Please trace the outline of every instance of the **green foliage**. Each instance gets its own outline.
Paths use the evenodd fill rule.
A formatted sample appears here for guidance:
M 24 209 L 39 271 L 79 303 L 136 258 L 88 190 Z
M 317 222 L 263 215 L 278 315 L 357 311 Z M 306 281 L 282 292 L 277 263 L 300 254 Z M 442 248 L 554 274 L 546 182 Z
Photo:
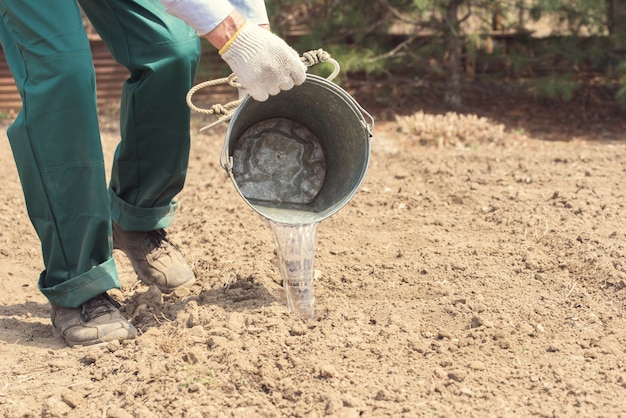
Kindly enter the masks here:
M 335 44 L 336 45 L 331 45 L 326 49 L 341 65 L 343 72 L 350 73 L 354 73 L 363 72 L 369 74 L 383 74 L 388 63 L 383 60 L 376 60 L 375 58 L 376 50 L 357 47 L 349 47 L 345 45 Z
M 464 37 L 463 66 L 468 62 L 476 62 L 474 78 L 519 77 L 534 79 L 533 91 L 537 96 L 558 100 L 571 100 L 578 87 L 576 74 L 592 72 L 618 82 L 621 87 L 618 97 L 626 102 L 626 58 L 623 51 L 616 50 L 617 43 L 608 37 L 607 0 L 447 0 L 266 0 L 273 30 L 288 39 L 297 50 L 302 52 L 321 48 L 329 52 L 341 65 L 340 78 L 355 75 L 370 77 L 406 76 L 428 80 L 445 78 L 449 55 L 446 42 L 453 28 L 455 35 Z M 533 39 L 524 25 L 528 18 L 546 25 L 555 36 L 544 40 Z M 323 75 L 329 74 L 332 68 L 327 65 L 319 65 L 309 71 Z M 498 30 L 505 35 L 488 45 L 498 17 Z M 449 4 L 459 5 L 456 18 L 449 22 Z M 611 68 L 619 68 L 614 75 Z
M 569 74 L 561 75 L 554 74 L 544 77 L 538 78 L 532 81 L 532 91 L 537 98 L 545 98 L 555 100 L 569 101 L 573 98 L 575 93 L 579 86 L 573 74 Z
M 268 10 L 274 31 L 284 36 L 297 31 L 300 35 L 290 43 L 299 51 L 323 49 L 330 53 L 342 66 L 342 73 L 364 73 L 372 75 L 379 75 L 399 64 L 398 56 L 384 57 L 384 54 L 394 47 L 393 43 L 387 35 L 393 22 L 393 10 L 401 10 L 411 7 L 412 0 L 391 0 L 367 2 L 351 0 L 325 0 L 321 1 L 309 0 L 267 0 Z
M 606 2 L 602 0 L 537 0 L 531 8 L 530 13 L 531 18 L 538 20 L 543 17 L 548 17 L 556 18 L 557 21 L 573 34 L 580 34 L 583 27 L 594 34 L 602 34 L 606 33 Z
M 582 68 L 593 69 L 597 71 L 607 67 L 609 60 L 610 47 L 606 39 L 602 37 L 584 38 L 573 36 L 562 36 L 549 38 L 537 44 L 533 51 L 534 55 L 551 62 L 551 69 L 558 72 L 569 71 L 574 68 Z

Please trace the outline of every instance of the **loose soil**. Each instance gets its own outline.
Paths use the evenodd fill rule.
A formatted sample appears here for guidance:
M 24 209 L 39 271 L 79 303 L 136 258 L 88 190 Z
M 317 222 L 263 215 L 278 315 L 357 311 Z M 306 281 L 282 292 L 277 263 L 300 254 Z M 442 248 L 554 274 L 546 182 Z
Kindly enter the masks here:
M 623 185 L 626 173 L 625 117 L 620 111 L 601 112 L 585 104 L 558 105 L 489 94 L 468 95 L 466 111 L 485 117 L 491 126 L 505 125 L 501 137 L 427 143 L 398 122 L 397 115 L 438 113 L 419 90 L 382 107 L 375 94 L 356 87 L 353 94 L 378 118 L 371 141 L 371 163 L 361 188 L 349 204 L 319 226 L 316 249 L 316 319 L 308 324 L 288 311 L 275 260 L 275 249 L 270 228 L 238 194 L 218 162 L 226 126 L 201 135 L 198 130 L 210 121 L 195 114 L 192 119 L 194 134 L 188 181 L 178 199 L 181 209 L 169 232 L 197 274 L 197 283 L 168 295 L 140 284 L 123 254 L 115 253 L 124 289 L 112 292 L 141 334 L 137 340 L 71 348 L 51 333 L 48 303 L 36 287 L 42 264 L 39 243 L 28 218 L 7 139 L 0 140 L 0 173 L 4 198 L 0 202 L 0 413 L 4 417 L 417 417 L 626 416 L 626 199 Z M 119 137 L 114 107 L 101 115 L 103 144 L 108 165 Z M 11 121 L 2 121 L 2 135 Z

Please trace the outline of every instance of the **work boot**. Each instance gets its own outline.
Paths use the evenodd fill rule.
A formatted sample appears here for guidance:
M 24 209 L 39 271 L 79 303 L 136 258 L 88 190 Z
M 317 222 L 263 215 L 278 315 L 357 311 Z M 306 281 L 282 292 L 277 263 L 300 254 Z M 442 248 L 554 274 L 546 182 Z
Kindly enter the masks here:
M 148 285 L 155 285 L 164 293 L 169 293 L 182 285 L 194 283 L 195 275 L 176 246 L 167 239 L 165 230 L 161 229 L 146 232 L 136 231 L 124 231 L 117 225 L 113 223 L 113 247 L 124 252 L 129 259 L 135 272 L 141 281 Z
M 136 328 L 122 316 L 119 310 L 120 305 L 106 293 L 102 294 L 84 303 L 77 308 L 69 308 L 52 305 L 51 318 L 54 335 L 63 337 L 70 346 L 79 345 L 90 345 L 117 340 L 122 340 L 135 338 L 137 334 Z

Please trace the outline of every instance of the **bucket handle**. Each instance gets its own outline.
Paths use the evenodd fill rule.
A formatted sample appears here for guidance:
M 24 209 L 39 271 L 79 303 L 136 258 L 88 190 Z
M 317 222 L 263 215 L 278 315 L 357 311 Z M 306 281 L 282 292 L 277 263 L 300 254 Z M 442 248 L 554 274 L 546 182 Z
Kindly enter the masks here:
M 201 128 L 199 132 L 203 133 L 222 123 L 230 120 L 237 106 L 241 103 L 242 99 L 235 100 L 225 104 L 215 104 L 208 108 L 200 108 L 193 104 L 192 99 L 193 95 L 198 91 L 204 88 L 221 84 L 227 84 L 235 88 L 243 87 L 237 82 L 237 78 L 233 73 L 227 77 L 203 82 L 196 85 L 189 90 L 186 97 L 186 101 L 189 108 L 197 113 L 221 116 L 217 120 L 210 124 Z M 330 54 L 322 49 L 305 52 L 300 59 L 308 68 L 320 62 L 328 62 L 334 65 L 334 71 L 326 78 L 331 82 L 341 70 L 338 62 L 330 56 Z M 369 114 L 368 115 L 373 122 L 373 120 Z

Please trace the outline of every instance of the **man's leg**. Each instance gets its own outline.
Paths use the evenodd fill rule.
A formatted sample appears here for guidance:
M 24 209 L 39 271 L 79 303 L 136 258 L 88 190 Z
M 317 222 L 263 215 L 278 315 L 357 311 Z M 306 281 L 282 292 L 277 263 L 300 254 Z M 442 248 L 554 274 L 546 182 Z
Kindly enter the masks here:
M 114 245 L 126 253 L 141 280 L 149 284 L 155 284 L 163 291 L 168 292 L 181 285 L 193 281 L 194 275 L 177 248 L 170 243 L 163 230 L 172 223 L 177 205 L 173 198 L 182 190 L 186 176 L 190 144 L 190 111 L 184 99 L 195 78 L 200 52 L 199 40 L 194 31 L 180 20 L 166 13 L 158 0 L 80 0 L 81 6 L 117 61 L 129 69 L 130 77 L 124 84 L 121 108 L 121 141 L 116 150 L 111 178 L 110 189 Z
M 39 288 L 53 306 L 52 319 L 54 329 L 63 334 L 70 344 L 90 344 L 108 340 L 134 337 L 136 330 L 121 315 L 105 292 L 120 285 L 112 255 L 110 213 L 95 101 L 95 82 L 90 49 L 82 25 L 80 13 L 74 0 L 43 2 L 35 0 L 0 0 L 0 42 L 22 97 L 22 110 L 7 132 L 22 185 L 29 216 L 41 242 L 45 270 L 40 275 Z

